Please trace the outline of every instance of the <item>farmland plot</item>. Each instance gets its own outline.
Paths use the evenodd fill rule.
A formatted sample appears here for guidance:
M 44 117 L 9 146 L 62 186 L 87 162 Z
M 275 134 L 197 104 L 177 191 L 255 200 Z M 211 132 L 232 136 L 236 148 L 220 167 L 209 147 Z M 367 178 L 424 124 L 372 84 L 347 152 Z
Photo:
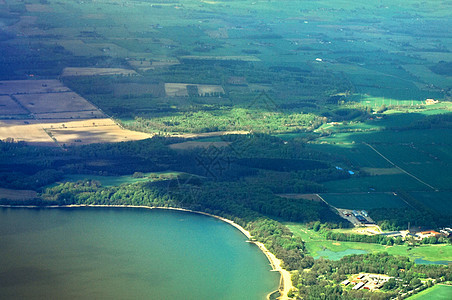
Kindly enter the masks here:
M 401 198 L 396 195 L 392 193 L 358 193 L 340 194 L 333 193 L 329 194 L 321 194 L 322 198 L 326 201 L 331 205 L 337 208 L 349 209 L 364 210 L 368 210 L 376 208 L 398 208 L 405 207 L 406 205 Z
M 98 109 L 86 100 L 77 94 L 73 92 L 66 92 L 64 93 L 55 93 L 37 94 L 33 94 L 15 95 L 19 102 L 31 112 L 35 114 L 55 113 L 60 112 L 94 111 Z
M 9 120 L 0 120 L 0 140 L 13 141 L 21 141 L 38 145 L 53 146 L 58 145 L 62 146 L 93 143 L 118 142 L 123 141 L 145 139 L 152 135 L 123 129 L 101 111 L 81 96 L 73 92 L 56 80 L 25 80 L 23 81 L 4 81 L 0 82 L 0 98 L 0 115 L 5 115 Z
M 123 75 L 138 75 L 136 71 L 128 69 L 120 68 L 102 68 L 82 67 L 66 67 L 63 71 L 62 76 L 100 76 Z
M 0 81 L 0 95 L 12 95 L 21 94 L 42 93 L 46 93 L 69 92 L 70 89 L 57 80 L 11 80 L 9 81 Z
M 165 83 L 165 91 L 167 96 L 173 97 L 184 96 L 188 96 L 192 94 L 187 90 L 192 86 L 196 86 L 197 91 L 196 93 L 201 96 L 213 94 L 215 93 L 220 94 L 224 94 L 224 90 L 221 86 L 217 85 L 192 84 L 178 83 Z
M 23 108 L 17 103 L 9 96 L 0 96 L 0 116 L 5 115 L 21 115 L 28 114 L 28 111 Z

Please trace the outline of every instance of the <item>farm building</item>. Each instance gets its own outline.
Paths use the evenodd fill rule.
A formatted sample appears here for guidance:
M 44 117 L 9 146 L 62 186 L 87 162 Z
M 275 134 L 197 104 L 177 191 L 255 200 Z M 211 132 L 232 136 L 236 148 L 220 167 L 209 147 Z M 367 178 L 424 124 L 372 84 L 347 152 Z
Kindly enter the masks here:
M 439 102 L 438 100 L 430 99 L 426 99 L 425 102 L 426 105 L 430 105 L 435 104 Z
M 351 289 L 353 290 L 358 290 L 362 288 L 365 284 L 367 282 L 360 282 Z
M 351 283 L 350 282 L 349 280 L 348 280 L 343 280 L 345 281 L 341 282 L 342 285 L 346 286 Z
M 420 238 L 421 239 L 427 238 L 430 237 L 436 237 L 442 234 L 433 230 L 429 230 L 431 231 L 425 231 L 417 233 L 416 236 Z

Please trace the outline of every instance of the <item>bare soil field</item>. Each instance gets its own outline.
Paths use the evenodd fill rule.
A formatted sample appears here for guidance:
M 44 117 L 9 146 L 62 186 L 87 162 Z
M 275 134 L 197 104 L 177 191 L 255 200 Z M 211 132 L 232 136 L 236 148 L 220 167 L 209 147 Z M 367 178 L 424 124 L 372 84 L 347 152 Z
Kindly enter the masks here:
M 165 89 L 166 95 L 171 97 L 184 96 L 188 96 L 187 85 L 188 84 L 178 83 L 165 83 Z
M 197 84 L 175 83 L 165 83 L 165 91 L 167 96 L 173 97 L 188 96 L 187 86 L 192 85 L 193 85 L 197 86 L 198 90 L 198 94 L 202 96 L 207 95 L 211 93 L 217 93 L 224 94 L 224 90 L 221 86 L 217 85 L 209 85 Z
M 223 88 L 221 86 L 217 85 L 206 85 L 198 84 L 198 92 L 200 95 L 204 95 L 212 93 L 218 93 L 223 94 L 225 93 Z
M 403 173 L 400 169 L 396 168 L 375 168 L 365 167 L 360 169 L 368 173 L 373 176 L 380 175 L 388 175 L 399 174 Z
M 99 56 L 103 55 L 102 51 L 98 49 L 87 44 L 80 40 L 61 40 L 63 41 L 58 41 L 58 44 L 63 47 L 68 51 L 70 51 L 73 55 L 78 56 Z
M 0 188 L 0 199 L 17 200 L 27 200 L 36 198 L 37 194 L 35 191 L 29 190 L 20 190 L 8 189 Z
M 20 115 L 28 114 L 29 112 L 28 111 L 24 109 L 9 96 L 0 96 L 0 116 L 3 115 L 15 115 L 19 114 Z
M 33 115 L 38 119 L 41 120 L 48 119 L 52 120 L 83 119 L 88 119 L 92 118 L 94 119 L 99 118 L 99 119 L 107 117 L 101 111 L 97 110 L 86 110 L 86 111 L 64 112 L 57 112 L 41 113 Z
M 119 96 L 132 95 L 136 96 L 139 95 L 149 94 L 155 97 L 165 97 L 165 87 L 163 83 L 148 84 L 132 83 L 119 83 L 114 86 L 114 92 L 115 96 Z
M 149 61 L 141 60 L 129 60 L 128 62 L 131 67 L 139 70 L 142 71 L 154 70 L 155 69 L 167 67 L 180 64 L 180 62 L 176 60 L 160 61 L 155 61 L 147 60 Z
M 0 94 L 13 95 L 19 94 L 38 93 L 44 93 L 67 92 L 71 90 L 63 85 L 60 81 L 56 80 L 11 80 L 9 81 L 0 81 Z
M 53 128 L 48 128 L 47 131 L 59 144 L 68 146 L 73 145 L 78 145 L 94 143 L 109 143 L 144 139 L 152 137 L 152 135 L 123 129 L 110 119 L 90 119 L 92 120 L 74 121 L 64 123 L 64 128 L 59 124 L 54 124 Z
M 50 146 L 55 146 L 54 140 L 44 131 L 42 126 L 39 124 L 31 123 L 35 120 L 0 120 L 0 140 L 5 140 L 12 139 L 15 141 L 22 141 L 27 143 L 31 143 L 35 145 Z
M 52 11 L 52 7 L 50 5 L 36 4 L 27 4 L 25 5 L 28 12 L 50 12 Z
M 62 76 L 98 76 L 121 75 L 139 75 L 134 70 L 119 68 L 97 68 L 85 67 L 81 68 L 77 67 L 68 67 L 63 70 L 63 72 Z
M 55 93 L 35 94 L 31 94 L 15 95 L 14 97 L 25 107 L 31 112 L 36 114 L 43 113 L 68 112 L 89 111 L 97 110 L 98 109 L 82 97 L 77 94 L 73 92 L 66 92 L 64 93 Z

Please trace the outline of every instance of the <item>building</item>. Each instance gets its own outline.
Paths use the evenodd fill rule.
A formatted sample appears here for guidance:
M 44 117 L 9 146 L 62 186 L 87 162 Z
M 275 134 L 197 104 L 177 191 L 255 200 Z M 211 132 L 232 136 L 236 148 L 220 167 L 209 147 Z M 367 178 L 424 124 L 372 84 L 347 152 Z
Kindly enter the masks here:
M 419 232 L 415 235 L 417 236 L 421 239 L 427 238 L 430 237 L 437 237 L 442 234 L 433 230 L 429 230 L 431 231 L 427 231 Z
M 430 99 L 426 99 L 425 102 L 426 105 L 430 105 L 435 104 L 439 102 L 438 100 Z

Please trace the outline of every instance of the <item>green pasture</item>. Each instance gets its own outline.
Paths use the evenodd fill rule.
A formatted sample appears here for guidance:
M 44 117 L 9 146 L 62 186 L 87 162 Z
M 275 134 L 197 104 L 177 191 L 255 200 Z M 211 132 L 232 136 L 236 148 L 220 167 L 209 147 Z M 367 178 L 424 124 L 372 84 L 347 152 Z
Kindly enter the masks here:
M 452 181 L 452 174 L 450 171 L 450 164 L 452 161 L 452 155 L 450 155 L 444 159 L 441 159 L 428 151 L 431 147 L 424 148 L 424 144 L 418 144 L 415 139 L 412 144 L 386 145 L 374 145 L 375 150 L 376 149 L 390 160 L 401 168 L 423 181 L 439 190 L 446 189 L 450 189 L 450 184 Z M 438 135 L 437 141 L 441 141 L 441 139 Z
M 452 245 L 441 244 L 437 245 L 425 245 L 414 247 L 404 245 L 388 246 L 377 244 L 354 242 L 340 242 L 327 240 L 317 232 L 307 229 L 305 225 L 293 223 L 287 223 L 286 226 L 293 232 L 295 236 L 301 237 L 305 242 L 306 248 L 309 254 L 315 257 L 319 256 L 321 254 L 328 258 L 340 259 L 343 255 L 353 254 L 354 250 L 359 250 L 364 251 L 367 253 L 386 252 L 392 255 L 399 255 L 406 256 L 413 260 L 421 258 L 427 261 L 435 262 L 436 261 L 452 261 Z
M 351 144 L 347 145 L 329 144 L 309 144 L 305 147 L 319 151 L 333 154 L 346 163 L 350 165 L 353 170 L 355 170 L 363 167 L 384 168 L 390 168 L 391 166 L 389 163 L 367 146 L 363 144 Z
M 433 210 L 442 215 L 447 215 L 452 216 L 452 192 L 450 191 L 435 192 L 410 192 L 409 194 L 422 203 Z
M 452 286 L 448 285 L 436 285 L 434 286 L 408 298 L 408 299 L 429 300 L 449 300 L 452 296 Z
M 393 175 L 384 175 L 360 177 L 353 177 L 349 179 L 330 181 L 323 183 L 327 191 L 331 193 L 348 193 L 371 192 L 392 192 L 401 189 L 408 191 L 425 191 L 432 190 L 409 176 L 405 174 L 395 174 Z
M 376 208 L 399 208 L 406 207 L 405 202 L 401 198 L 396 195 L 392 193 L 349 193 L 345 194 L 325 193 L 320 194 L 323 199 L 331 205 L 337 208 L 349 209 L 364 210 L 368 210 Z
M 444 128 L 436 128 L 434 129 L 427 129 L 405 130 L 401 131 L 395 130 L 371 131 L 365 132 L 349 132 L 339 133 L 329 136 L 317 139 L 318 142 L 322 142 L 334 144 L 355 144 L 365 142 L 373 145 L 378 144 L 405 144 L 414 143 L 418 144 L 449 143 L 448 140 L 444 140 L 443 137 L 447 137 L 450 133 L 450 129 Z

